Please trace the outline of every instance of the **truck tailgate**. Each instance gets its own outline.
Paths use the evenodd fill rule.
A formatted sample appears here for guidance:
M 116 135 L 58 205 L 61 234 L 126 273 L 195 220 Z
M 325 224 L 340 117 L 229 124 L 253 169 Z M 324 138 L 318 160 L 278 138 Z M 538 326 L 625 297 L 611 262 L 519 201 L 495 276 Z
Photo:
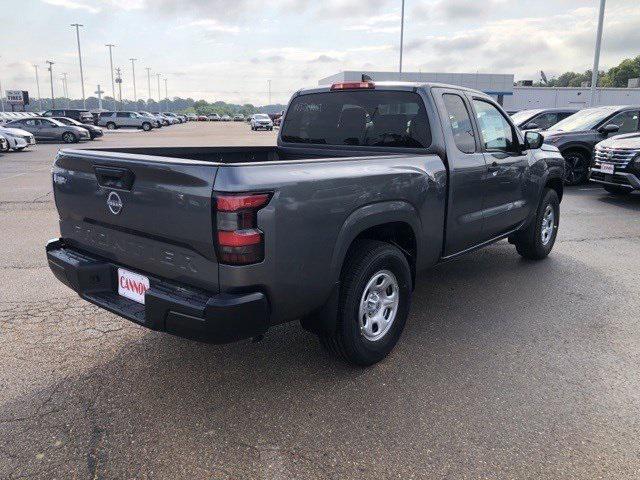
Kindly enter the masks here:
M 212 195 L 217 165 L 212 163 L 172 158 L 86 150 L 63 150 L 58 154 L 52 170 L 54 195 L 60 219 L 61 236 L 67 244 L 81 250 L 98 255 L 132 270 L 202 288 L 214 293 L 218 293 L 218 266 L 213 239 Z

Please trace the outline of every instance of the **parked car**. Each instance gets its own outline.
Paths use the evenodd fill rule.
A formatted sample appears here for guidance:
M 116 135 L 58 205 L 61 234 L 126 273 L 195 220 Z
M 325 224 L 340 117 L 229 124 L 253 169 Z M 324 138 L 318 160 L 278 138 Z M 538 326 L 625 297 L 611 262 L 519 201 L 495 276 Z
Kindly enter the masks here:
M 218 114 L 214 113 L 207 116 L 207 119 L 210 121 L 220 121 L 220 117 Z
M 210 119 L 205 115 L 199 115 L 197 118 L 198 121 L 207 121 Z
M 10 149 L 9 143 L 7 139 L 0 133 L 0 152 L 5 153 L 3 152 L 8 152 Z
M 597 144 L 590 172 L 590 180 L 603 186 L 608 193 L 619 195 L 626 195 L 635 190 L 640 190 L 640 133 L 632 133 L 614 137 L 603 141 Z
M 171 112 L 164 112 L 163 115 L 164 115 L 171 118 L 175 120 L 175 123 L 179 123 L 181 124 L 185 122 L 186 120 L 181 116 Z
M 180 122 L 177 118 L 167 115 L 163 112 L 154 112 L 154 114 L 159 116 L 164 119 L 165 122 L 162 123 L 166 125 L 166 126 L 176 124 Z
M 83 109 L 51 109 L 53 110 L 48 110 L 43 113 L 42 117 L 64 117 L 73 119 L 82 123 L 94 123 L 94 118 L 92 114 L 87 110 Z
M 13 121 L 6 124 L 7 127 L 14 128 L 18 128 L 29 132 L 39 141 L 43 140 L 48 141 L 58 141 L 62 140 L 66 143 L 75 143 L 85 140 L 90 140 L 90 133 L 84 128 L 65 124 L 51 118 L 39 117 L 34 117 Z
M 195 121 L 197 120 L 197 116 L 194 114 L 187 114 L 186 116 L 189 122 L 190 121 Z
M 550 108 L 546 109 L 537 109 L 525 110 L 512 114 L 511 117 L 515 124 L 522 130 L 547 130 L 560 121 L 576 113 L 580 109 L 572 108 Z
M 244 121 L 244 117 L 245 118 L 243 114 L 237 114 L 233 117 L 233 121 L 236 122 L 240 122 Z
M 220 120 L 226 122 L 228 122 L 232 120 L 230 116 L 228 115 L 223 115 Z
M 73 125 L 84 129 L 88 131 L 90 136 L 90 139 L 93 140 L 96 138 L 103 136 L 103 132 L 102 128 L 96 126 L 91 124 L 84 124 L 75 120 L 65 117 L 50 117 L 66 125 Z
M 273 325 L 298 319 L 329 348 L 353 364 L 370 365 L 384 358 L 398 341 L 406 321 L 417 272 L 507 237 L 525 258 L 542 259 L 550 253 L 557 235 L 564 163 L 558 149 L 544 144 L 540 132 L 521 133 L 491 96 L 470 89 L 436 84 L 357 82 L 299 90 L 291 101 L 276 147 L 126 148 L 110 151 L 60 150 L 53 164 L 53 185 L 62 237 L 47 244 L 48 263 L 56 277 L 89 301 L 151 329 L 211 342 L 228 342 L 262 335 Z M 519 285 L 511 285 L 511 293 L 517 296 Z
M 120 111 L 116 112 L 101 112 L 98 123 L 99 126 L 103 126 L 110 130 L 114 130 L 118 128 L 137 128 L 146 131 L 150 131 L 153 127 L 153 122 L 151 118 L 142 116 L 136 112 L 130 111 Z
M 161 128 L 163 125 L 163 118 L 153 114 L 147 111 L 138 111 L 137 113 L 140 115 L 144 117 L 151 118 L 152 120 L 153 126 L 156 128 Z
M 567 185 L 578 185 L 587 181 L 594 147 L 597 143 L 610 137 L 622 134 L 638 132 L 639 126 L 640 106 L 602 106 L 582 110 L 558 123 L 551 129 L 545 132 L 545 142 L 558 148 L 566 160 L 565 181 Z
M 252 132 L 260 129 L 269 130 L 269 131 L 273 130 L 273 123 L 269 115 L 265 114 L 256 114 L 252 116 L 250 123 Z
M 21 128 L 15 127 L 8 127 L 7 124 L 0 126 L 0 135 L 4 137 L 7 140 L 10 150 L 17 151 L 21 151 L 28 147 L 37 144 L 33 134 Z

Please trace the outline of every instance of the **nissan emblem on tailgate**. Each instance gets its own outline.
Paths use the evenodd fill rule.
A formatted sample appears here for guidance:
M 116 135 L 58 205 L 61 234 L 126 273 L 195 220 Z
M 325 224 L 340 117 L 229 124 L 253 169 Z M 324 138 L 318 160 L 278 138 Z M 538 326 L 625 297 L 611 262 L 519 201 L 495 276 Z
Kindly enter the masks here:
M 123 203 L 118 193 L 112 191 L 108 196 L 107 201 L 107 205 L 111 213 L 117 216 L 121 211 L 123 207 Z

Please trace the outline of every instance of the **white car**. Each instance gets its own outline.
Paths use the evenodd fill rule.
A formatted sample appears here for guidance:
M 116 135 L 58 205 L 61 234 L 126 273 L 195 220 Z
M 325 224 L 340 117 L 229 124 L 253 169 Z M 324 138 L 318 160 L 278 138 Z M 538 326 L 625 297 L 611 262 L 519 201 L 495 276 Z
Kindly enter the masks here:
M 274 125 L 269 115 L 265 114 L 254 114 L 251 119 L 250 126 L 251 124 L 251 130 L 255 131 L 261 129 L 269 130 L 269 131 L 273 130 Z
M 31 145 L 35 145 L 36 143 L 34 135 L 27 131 L 17 128 L 12 128 L 0 126 L 0 134 L 8 141 L 10 150 L 20 151 Z

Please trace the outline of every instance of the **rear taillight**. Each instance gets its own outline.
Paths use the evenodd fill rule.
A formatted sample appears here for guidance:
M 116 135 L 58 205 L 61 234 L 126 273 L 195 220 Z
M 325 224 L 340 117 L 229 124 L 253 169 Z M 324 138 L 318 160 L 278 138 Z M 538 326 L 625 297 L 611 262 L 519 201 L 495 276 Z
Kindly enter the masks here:
M 259 262 L 264 259 L 264 236 L 262 231 L 257 228 L 257 212 L 268 204 L 271 197 L 271 193 L 245 193 L 241 194 L 215 194 L 215 222 L 216 226 L 215 239 L 220 263 L 236 265 L 245 265 Z

